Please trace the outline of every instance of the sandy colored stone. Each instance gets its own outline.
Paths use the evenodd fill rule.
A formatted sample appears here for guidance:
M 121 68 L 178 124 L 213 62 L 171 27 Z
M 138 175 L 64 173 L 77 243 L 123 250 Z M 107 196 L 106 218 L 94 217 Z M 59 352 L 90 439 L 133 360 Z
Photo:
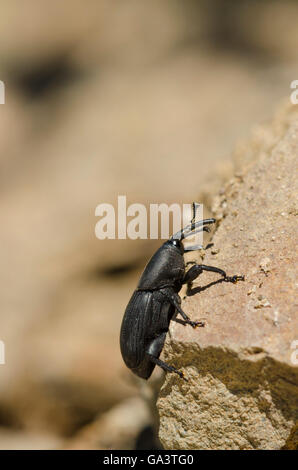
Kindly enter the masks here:
M 298 337 L 296 277 L 297 251 L 296 246 L 298 126 L 297 112 L 294 106 L 280 112 L 279 127 L 276 120 L 264 129 L 263 145 L 260 128 L 258 146 L 251 140 L 243 157 L 242 174 L 230 181 L 215 202 L 215 215 L 221 220 L 213 239 L 213 252 L 207 251 L 203 263 L 225 269 L 229 275 L 244 274 L 246 280 L 235 285 L 215 281 L 219 278 L 211 273 L 205 273 L 195 281 L 191 293 L 181 305 L 193 320 L 206 318 L 206 327 L 197 330 L 172 322 L 164 353 L 166 361 L 185 371 L 188 382 L 184 382 L 172 374 L 167 374 L 158 402 L 160 417 L 160 439 L 166 449 L 271 449 L 294 448 L 298 445 L 296 427 L 297 417 L 298 370 L 293 359 L 293 343 Z

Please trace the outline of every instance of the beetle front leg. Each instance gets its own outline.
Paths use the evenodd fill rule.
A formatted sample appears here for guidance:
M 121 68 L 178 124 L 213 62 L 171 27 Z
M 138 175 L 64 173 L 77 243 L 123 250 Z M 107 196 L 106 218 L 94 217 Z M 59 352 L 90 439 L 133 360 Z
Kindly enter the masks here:
M 183 284 L 187 283 L 185 284 L 191 285 L 192 282 L 204 271 L 209 271 L 214 272 L 220 274 L 223 278 L 224 281 L 229 282 L 235 283 L 240 280 L 244 280 L 244 276 L 235 275 L 230 277 L 231 276 L 227 276 L 226 272 L 219 268 L 210 266 L 202 265 L 195 264 L 195 265 L 191 267 L 187 273 L 186 273 L 182 282 Z
M 190 287 L 192 283 L 203 271 L 202 266 L 195 263 L 194 264 L 187 272 L 184 277 L 182 281 L 183 284 L 188 284 Z
M 155 364 L 162 368 L 164 370 L 168 372 L 173 372 L 177 374 L 183 379 L 187 381 L 187 380 L 184 376 L 183 372 L 181 372 L 172 366 L 169 365 L 163 361 L 159 359 L 159 356 L 163 347 L 166 335 L 166 332 L 160 335 L 153 340 L 152 341 L 146 353 L 151 361 Z

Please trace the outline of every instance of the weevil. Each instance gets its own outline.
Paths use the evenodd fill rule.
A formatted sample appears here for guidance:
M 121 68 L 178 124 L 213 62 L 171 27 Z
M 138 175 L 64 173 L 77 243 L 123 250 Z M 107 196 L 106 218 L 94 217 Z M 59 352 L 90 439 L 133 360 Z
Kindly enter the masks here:
M 159 358 L 165 341 L 171 319 L 178 313 L 182 316 L 185 324 L 194 328 L 204 326 L 203 322 L 191 320 L 187 314 L 182 310 L 179 292 L 184 284 L 190 285 L 204 271 L 211 271 L 221 275 L 223 281 L 235 283 L 239 280 L 244 280 L 244 276 L 227 276 L 226 272 L 219 268 L 192 262 L 193 266 L 187 271 L 183 256 L 186 251 L 194 251 L 203 247 L 196 245 L 184 248 L 183 239 L 200 231 L 209 231 L 209 225 L 216 222 L 215 218 L 210 218 L 195 222 L 195 214 L 197 204 L 193 203 L 193 216 L 191 223 L 175 234 L 158 249 L 149 261 L 145 268 L 137 286 L 126 308 L 122 322 L 120 336 L 120 346 L 123 359 L 126 365 L 135 374 L 144 379 L 149 379 L 156 365 L 168 372 L 173 372 L 186 380 L 183 373 Z

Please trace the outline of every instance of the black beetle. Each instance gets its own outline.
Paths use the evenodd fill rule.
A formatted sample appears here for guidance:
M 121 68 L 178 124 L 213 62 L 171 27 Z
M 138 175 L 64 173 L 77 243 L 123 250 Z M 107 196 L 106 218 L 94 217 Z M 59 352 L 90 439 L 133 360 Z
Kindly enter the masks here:
M 210 266 L 195 264 L 186 272 L 183 255 L 185 251 L 195 251 L 201 246 L 184 247 L 181 240 L 202 230 L 209 231 L 208 225 L 215 223 L 215 219 L 211 218 L 195 222 L 196 204 L 193 203 L 193 218 L 190 224 L 174 235 L 161 246 L 146 265 L 137 287 L 132 296 L 126 308 L 122 323 L 120 335 L 120 346 L 123 359 L 128 368 L 141 378 L 149 379 L 156 364 L 166 371 L 176 373 L 183 379 L 183 373 L 159 359 L 163 347 L 170 322 L 176 312 L 180 313 L 186 323 L 193 327 L 204 326 L 202 322 L 191 321 L 181 308 L 181 300 L 178 294 L 184 283 L 189 285 L 204 271 L 212 271 L 220 274 L 225 281 L 234 283 L 239 280 L 244 280 L 244 276 L 227 276 L 224 270 Z

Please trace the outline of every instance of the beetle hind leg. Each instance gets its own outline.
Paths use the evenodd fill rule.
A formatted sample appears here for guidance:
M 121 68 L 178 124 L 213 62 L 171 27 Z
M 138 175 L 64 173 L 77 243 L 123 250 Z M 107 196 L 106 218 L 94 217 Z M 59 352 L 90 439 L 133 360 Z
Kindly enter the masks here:
M 187 380 L 184 376 L 183 372 L 180 371 L 164 362 L 158 358 L 148 353 L 147 353 L 151 361 L 153 362 L 164 370 L 168 372 L 173 372 L 179 375 L 180 377 L 181 378 L 187 381 Z
M 187 381 L 187 380 L 184 376 L 183 372 L 182 372 L 178 370 L 174 367 L 166 363 L 160 359 L 159 358 L 162 348 L 163 347 L 166 335 L 166 331 L 159 336 L 154 339 L 151 343 L 146 353 L 149 357 L 150 361 L 157 365 L 167 372 L 173 372 L 177 374 L 183 379 Z

